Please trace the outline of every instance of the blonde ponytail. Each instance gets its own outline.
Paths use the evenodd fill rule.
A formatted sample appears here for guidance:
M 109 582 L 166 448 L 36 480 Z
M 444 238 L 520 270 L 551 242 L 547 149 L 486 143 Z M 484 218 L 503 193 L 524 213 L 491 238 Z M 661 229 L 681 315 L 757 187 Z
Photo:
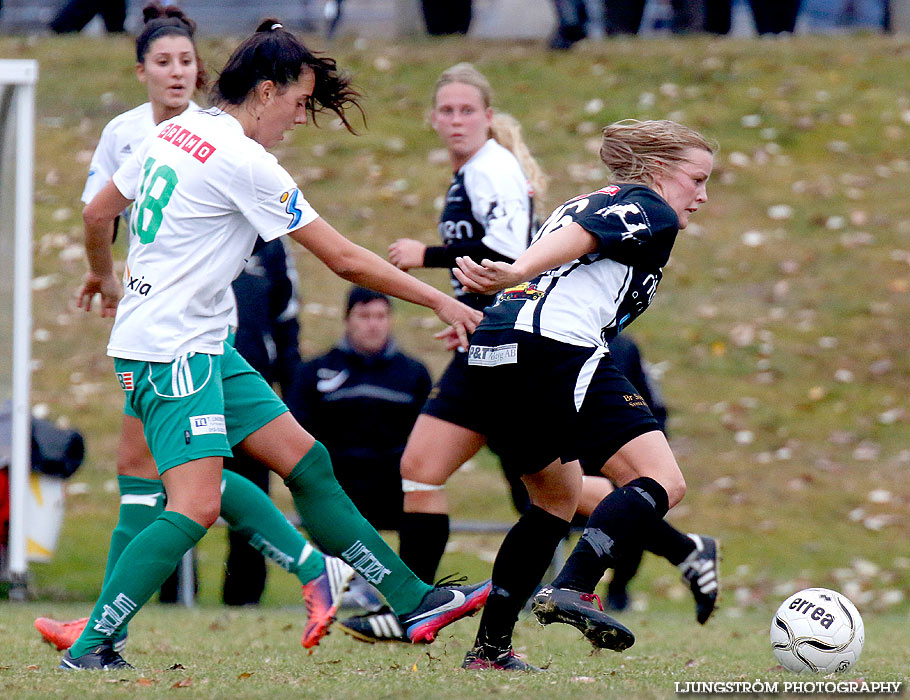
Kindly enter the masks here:
M 501 145 L 510 151 L 515 156 L 533 191 L 536 206 L 539 207 L 546 194 L 548 179 L 545 173 L 531 153 L 527 145 L 523 140 L 521 124 L 512 116 L 503 112 L 494 112 L 491 127 L 491 136 Z

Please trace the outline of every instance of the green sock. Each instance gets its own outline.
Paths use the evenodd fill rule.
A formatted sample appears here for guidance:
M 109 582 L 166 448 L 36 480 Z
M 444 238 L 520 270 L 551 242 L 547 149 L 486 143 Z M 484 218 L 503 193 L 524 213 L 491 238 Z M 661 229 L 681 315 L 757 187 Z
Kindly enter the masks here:
M 295 467 L 285 482 L 292 494 L 296 506 L 307 525 L 310 536 L 325 551 L 345 560 L 369 582 L 379 590 L 396 613 L 403 614 L 414 611 L 432 587 L 419 579 L 401 560 L 363 516 L 337 482 L 328 452 L 318 440 Z
M 131 542 L 134 537 L 158 517 L 164 510 L 165 493 L 162 481 L 137 477 L 118 475 L 117 479 L 121 496 L 118 522 L 112 534 L 104 578 L 106 584 L 125 547 Z M 125 625 L 118 634 L 118 639 L 126 636 L 127 629 Z
M 107 582 L 123 550 L 134 537 L 158 517 L 164 511 L 164 489 L 162 481 L 129 476 L 117 476 L 118 484 L 121 496 L 118 522 L 112 534 L 109 552 L 105 572 L 104 583 Z
M 325 568 L 323 555 L 309 544 L 305 538 L 293 527 L 265 492 L 248 479 L 225 468 L 222 473 L 222 486 L 221 515 L 228 523 L 232 530 L 240 532 L 247 536 L 252 547 L 286 570 L 296 575 L 302 583 L 307 583 L 323 573 Z
M 165 511 L 126 546 L 103 589 L 84 630 L 69 652 L 74 657 L 81 656 L 103 643 L 117 638 L 127 623 L 151 597 L 174 570 L 184 553 L 196 544 L 206 532 L 206 528 L 180 513 Z

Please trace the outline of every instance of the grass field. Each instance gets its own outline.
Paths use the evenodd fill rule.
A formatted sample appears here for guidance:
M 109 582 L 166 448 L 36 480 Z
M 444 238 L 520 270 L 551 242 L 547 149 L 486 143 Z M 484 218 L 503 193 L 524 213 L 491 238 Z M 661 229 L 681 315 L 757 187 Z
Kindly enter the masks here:
M 5 655 L 0 672 L 0 686 L 7 697 L 34 698 L 96 694 L 113 697 L 158 697 L 179 690 L 193 697 L 438 698 L 466 699 L 482 697 L 525 698 L 674 698 L 676 685 L 689 681 L 774 682 L 818 680 L 901 681 L 907 683 L 906 653 L 900 663 L 898 650 L 910 649 L 910 637 L 904 616 L 892 613 L 875 616 L 867 621 L 867 646 L 857 667 L 841 675 L 825 677 L 796 676 L 777 667 L 768 642 L 769 615 L 756 610 L 744 615 L 720 614 L 701 630 L 686 605 L 664 605 L 659 609 L 622 616 L 638 636 L 636 644 L 624 653 L 594 652 L 573 628 L 558 625 L 542 628 L 530 620 L 519 621 L 515 647 L 532 661 L 549 667 L 546 674 L 467 673 L 458 668 L 473 638 L 473 621 L 462 621 L 445 630 L 434 645 L 365 645 L 335 631 L 309 656 L 298 644 L 302 627 L 300 610 L 274 606 L 257 610 L 204 609 L 188 611 L 153 605 L 143 612 L 143 620 L 130 635 L 127 657 L 139 668 L 136 672 L 105 674 L 63 674 L 53 671 L 61 656 L 32 634 Z M 30 626 L 33 616 L 45 610 L 39 603 L 14 606 L 0 628 L 5 637 Z M 78 616 L 83 609 L 68 605 L 59 611 Z
M 224 532 L 207 536 L 200 549 L 201 606 L 190 613 L 151 607 L 135 623 L 130 657 L 148 679 L 66 678 L 47 673 L 58 657 L 39 645 L 29 624 L 34 614 L 82 615 L 97 592 L 117 503 L 111 484 L 122 397 L 103 351 L 110 323 L 76 311 L 70 299 L 83 271 L 79 194 L 99 131 L 110 118 L 145 99 L 132 74 L 129 39 L 0 38 L 0 57 L 40 59 L 36 178 L 34 401 L 39 411 L 87 436 L 88 461 L 70 483 L 66 520 L 54 562 L 33 566 L 33 604 L 2 604 L 0 681 L 10 697 L 103 693 L 156 696 L 187 676 L 199 697 L 283 695 L 408 697 L 497 695 L 539 697 L 672 696 L 672 680 L 778 678 L 765 636 L 772 611 L 791 592 L 811 584 L 840 589 L 858 605 L 867 623 L 867 648 L 854 675 L 877 681 L 906 677 L 910 655 L 910 481 L 905 477 L 910 466 L 910 212 L 905 203 L 910 160 L 910 98 L 905 75 L 910 41 L 888 37 L 799 38 L 782 41 L 686 39 L 622 40 L 585 44 L 569 54 L 545 54 L 537 44 L 451 40 L 394 44 L 377 41 L 340 42 L 330 50 L 363 87 L 368 123 L 357 138 L 320 119 L 323 129 L 301 128 L 275 151 L 317 209 L 341 231 L 381 254 L 400 235 L 434 241 L 439 202 L 449 177 L 425 118 L 432 83 L 444 67 L 471 59 L 489 76 L 497 93 L 496 105 L 522 120 L 528 142 L 552 180 L 545 208 L 604 183 L 595 150 L 600 126 L 620 118 L 675 118 L 702 130 L 721 144 L 707 204 L 680 237 L 654 305 L 630 330 L 658 371 L 671 413 L 671 440 L 689 484 L 689 495 L 669 516 L 680 529 L 714 533 L 724 540 L 724 608 L 705 630 L 696 628 L 685 591 L 665 563 L 649 559 L 633 590 L 642 612 L 630 616 L 640 640 L 628 655 L 591 655 L 572 632 L 522 626 L 519 643 L 536 663 L 552 657 L 552 672 L 544 677 L 514 679 L 455 673 L 474 625 L 457 625 L 453 639 L 426 649 L 359 647 L 336 633 L 310 658 L 299 649 L 299 592 L 287 576 L 273 570 L 262 609 L 234 612 L 217 607 Z M 330 346 L 339 333 L 343 284 L 303 252 L 297 256 L 304 300 L 302 350 L 309 355 Z M 449 486 L 457 519 L 512 519 L 494 462 L 484 454 Z M 439 372 L 447 359 L 430 335 L 436 324 L 422 309 L 397 306 L 400 343 Z M 476 578 L 487 574 L 498 536 L 458 536 L 442 566 Z M 235 41 L 224 39 L 201 43 L 209 66 L 220 66 Z M 418 275 L 445 290 L 444 274 L 430 270 Z M 275 497 L 289 509 L 283 488 Z

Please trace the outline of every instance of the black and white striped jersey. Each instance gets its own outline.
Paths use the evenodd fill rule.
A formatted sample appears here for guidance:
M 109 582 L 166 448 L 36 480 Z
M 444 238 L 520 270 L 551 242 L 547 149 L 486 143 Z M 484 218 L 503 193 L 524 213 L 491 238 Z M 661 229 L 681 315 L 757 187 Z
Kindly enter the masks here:
M 646 309 L 653 298 L 677 235 L 679 222 L 676 213 L 656 192 L 642 185 L 625 184 L 611 186 L 571 199 L 552 213 L 535 237 L 534 242 L 575 221 L 598 240 L 597 251 L 548 271 L 532 280 L 499 293 L 493 306 L 486 310 L 480 329 L 518 329 L 575 345 L 596 347 L 605 344 Z
M 533 195 L 529 184 L 515 156 L 493 139 L 489 139 L 453 176 L 448 189 L 438 227 L 443 246 L 427 248 L 424 261 L 426 267 L 455 267 L 455 256 L 466 255 L 478 261 L 485 258 L 512 262 L 526 249 L 531 240 L 533 212 Z M 453 275 L 452 283 L 455 296 L 472 307 L 480 309 L 492 302 L 492 296 L 465 293 Z

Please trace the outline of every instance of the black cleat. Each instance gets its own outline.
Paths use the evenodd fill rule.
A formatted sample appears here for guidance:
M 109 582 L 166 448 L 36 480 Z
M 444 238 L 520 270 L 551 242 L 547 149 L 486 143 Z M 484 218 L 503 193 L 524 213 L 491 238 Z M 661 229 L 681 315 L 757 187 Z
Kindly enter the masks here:
M 369 643 L 384 642 L 397 642 L 410 643 L 410 640 L 404 632 L 398 617 L 390 607 L 384 606 L 377 611 L 350 617 L 338 623 L 342 631 L 360 641 Z
M 78 657 L 73 657 L 68 648 L 65 652 L 60 664 L 59 669 L 66 670 L 131 670 L 135 668 L 125 661 L 118 652 L 114 651 L 112 643 L 108 642 L 100 645 L 91 651 Z
M 633 645 L 635 640 L 633 633 L 615 619 L 604 613 L 598 597 L 594 594 L 545 586 L 533 598 L 532 611 L 543 626 L 558 621 L 576 627 L 595 647 L 621 651 Z
M 497 670 L 508 671 L 541 672 L 545 670 L 527 663 L 516 654 L 511 646 L 505 649 L 501 649 L 483 644 L 479 644 L 466 653 L 462 668 L 469 670 Z
M 715 539 L 707 535 L 688 534 L 695 544 L 695 548 L 690 555 L 678 566 L 683 574 L 683 581 L 689 584 L 695 601 L 697 622 L 704 625 L 715 609 L 719 590 L 719 545 Z

